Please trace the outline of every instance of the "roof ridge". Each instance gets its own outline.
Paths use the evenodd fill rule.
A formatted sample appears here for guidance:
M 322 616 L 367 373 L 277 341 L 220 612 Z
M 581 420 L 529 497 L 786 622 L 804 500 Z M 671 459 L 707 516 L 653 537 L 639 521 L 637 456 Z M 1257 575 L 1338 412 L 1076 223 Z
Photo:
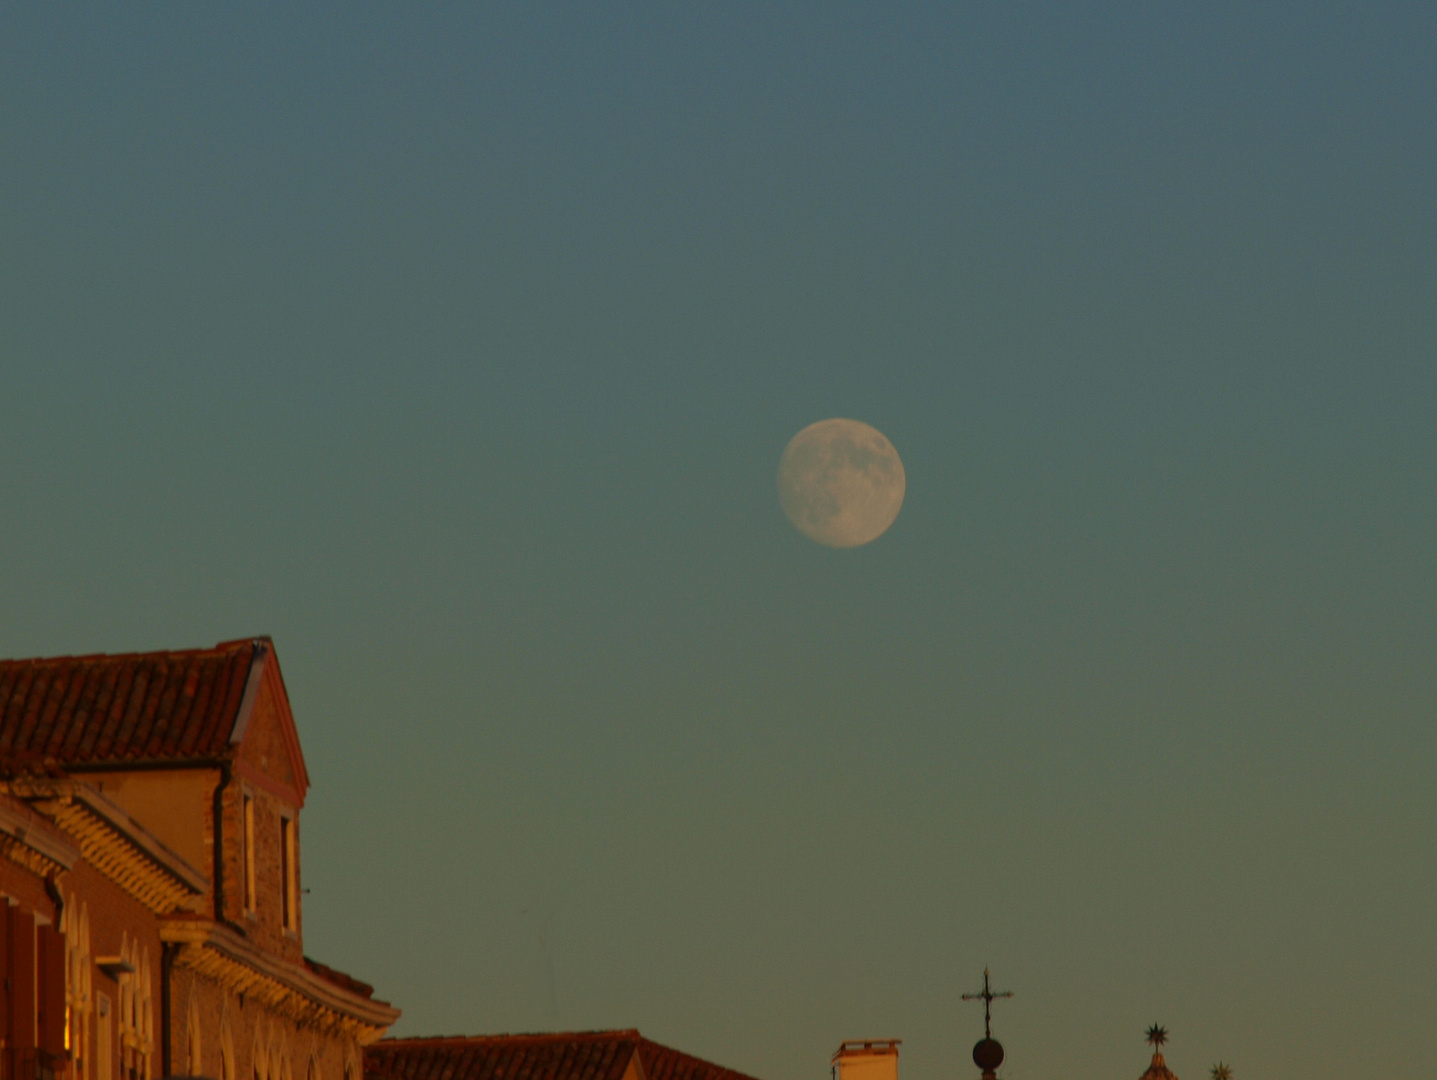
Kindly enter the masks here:
M 270 635 L 258 635 L 254 637 L 236 639 L 220 642 L 212 646 L 143 650 L 133 650 L 125 652 L 93 652 L 78 654 L 64 654 L 9 658 L 0 658 L 0 664 L 26 664 L 71 661 L 122 660 L 146 657 L 169 656 L 186 656 L 233 651 L 260 642 L 271 643 Z
M 505 1033 L 478 1035 L 439 1035 L 387 1037 L 376 1042 L 373 1047 L 398 1044 L 441 1043 L 472 1043 L 504 1040 L 509 1041 L 525 1040 L 534 1041 L 591 1041 L 631 1039 L 646 1041 L 636 1028 L 624 1029 L 600 1029 L 560 1032 L 539 1032 Z

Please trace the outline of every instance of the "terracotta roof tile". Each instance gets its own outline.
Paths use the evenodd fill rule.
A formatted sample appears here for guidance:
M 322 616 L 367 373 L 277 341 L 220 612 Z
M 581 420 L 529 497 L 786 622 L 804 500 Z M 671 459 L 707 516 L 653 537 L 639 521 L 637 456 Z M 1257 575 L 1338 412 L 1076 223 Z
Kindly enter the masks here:
M 569 1033 L 558 1035 L 512 1035 L 425 1039 L 382 1040 L 364 1049 L 364 1072 L 367 1080 L 381 1077 L 385 1080 L 621 1080 L 639 1042 L 637 1031 L 612 1032 Z
M 374 987 L 347 974 L 306 956 L 304 956 L 304 965 L 311 971 L 322 978 L 353 993 L 366 998 L 372 998 L 374 991 Z
M 215 758 L 226 754 L 256 650 L 266 641 L 259 639 L 223 643 L 210 649 L 0 661 L 0 761 L 12 766 L 25 764 L 63 766 Z
M 647 1080 L 752 1080 L 752 1078 L 740 1073 L 661 1045 L 646 1039 L 641 1039 L 640 1052 Z
M 541 1034 L 385 1039 L 364 1048 L 364 1080 L 621 1080 L 631 1058 L 638 1052 L 647 1080 L 753 1080 L 745 1075 L 657 1044 L 630 1030 Z

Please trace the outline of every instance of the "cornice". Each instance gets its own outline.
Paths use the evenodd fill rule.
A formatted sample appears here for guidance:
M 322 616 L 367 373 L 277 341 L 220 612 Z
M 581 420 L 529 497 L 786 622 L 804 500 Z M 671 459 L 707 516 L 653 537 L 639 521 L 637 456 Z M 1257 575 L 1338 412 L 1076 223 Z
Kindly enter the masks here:
M 0 850 L 13 861 L 42 876 L 72 869 L 75 862 L 81 857 L 81 853 L 55 826 L 41 818 L 22 804 L 13 804 L 7 799 L 0 799 Z
M 29 802 L 77 842 L 80 856 L 157 914 L 173 912 L 209 889 L 209 880 L 127 813 L 123 808 L 84 782 L 43 778 L 18 778 L 9 782 L 10 793 Z
M 230 926 L 206 918 L 173 916 L 160 920 L 160 940 L 181 946 L 175 962 L 217 981 L 238 994 L 253 997 L 295 1021 L 337 1033 L 348 1034 L 364 1045 L 377 1040 L 400 1017 L 400 1011 L 387 1003 L 359 995 L 317 975 L 305 966 L 287 961 L 263 951 Z

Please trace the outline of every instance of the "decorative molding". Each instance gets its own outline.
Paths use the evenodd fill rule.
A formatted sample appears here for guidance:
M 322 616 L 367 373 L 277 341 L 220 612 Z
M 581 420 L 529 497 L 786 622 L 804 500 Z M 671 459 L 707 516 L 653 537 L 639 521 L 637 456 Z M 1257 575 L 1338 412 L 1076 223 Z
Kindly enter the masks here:
M 386 1003 L 351 992 L 298 965 L 263 952 L 233 928 L 209 919 L 172 916 L 160 922 L 160 940 L 180 946 L 175 962 L 247 998 L 253 998 L 297 1024 L 306 1025 L 331 1034 L 348 1036 L 364 1046 L 379 1039 L 400 1016 L 400 1011 Z
M 19 865 L 42 877 L 51 874 L 70 870 L 82 854 L 54 826 L 40 818 L 22 805 L 7 805 L 8 800 L 0 801 L 0 853 Z
M 167 914 L 185 906 L 191 899 L 208 891 L 210 881 L 130 816 L 123 808 L 83 782 L 32 778 L 15 779 L 9 785 L 11 794 L 31 802 L 77 842 L 80 856 L 156 914 Z
M 238 758 L 235 763 L 235 772 L 250 786 L 264 790 L 274 795 L 288 805 L 297 809 L 302 806 L 303 798 L 299 792 L 268 775 L 252 764 Z

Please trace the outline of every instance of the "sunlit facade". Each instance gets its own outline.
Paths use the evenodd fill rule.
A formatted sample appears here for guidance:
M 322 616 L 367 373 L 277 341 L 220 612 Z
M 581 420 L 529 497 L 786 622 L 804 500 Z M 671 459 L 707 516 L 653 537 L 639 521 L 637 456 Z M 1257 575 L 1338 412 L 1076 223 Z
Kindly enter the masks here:
M 0 662 L 0 889 L 7 901 L 0 943 L 4 1080 L 145 1080 L 182 1074 L 232 1080 L 360 1080 L 363 1046 L 380 1038 L 399 1014 L 362 983 L 306 957 L 303 952 L 300 823 L 308 779 L 273 646 L 267 639 L 251 639 L 203 650 Z

